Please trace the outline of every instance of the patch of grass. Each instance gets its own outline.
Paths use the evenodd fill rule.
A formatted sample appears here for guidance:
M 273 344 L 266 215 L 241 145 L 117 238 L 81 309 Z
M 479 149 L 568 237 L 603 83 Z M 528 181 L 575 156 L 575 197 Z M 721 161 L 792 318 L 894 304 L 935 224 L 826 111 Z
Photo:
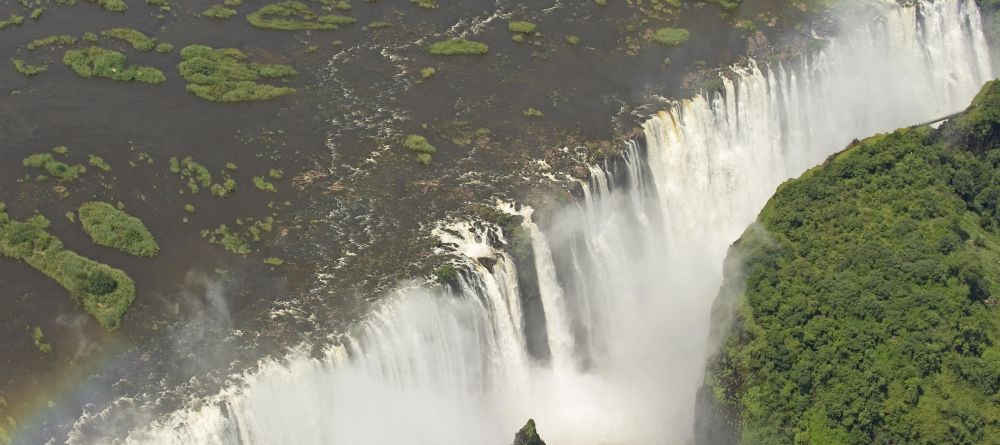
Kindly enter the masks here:
M 193 213 L 195 212 L 195 208 L 192 204 L 188 203 L 184 205 L 184 210 L 188 213 Z
M 64 156 L 68 154 L 68 147 L 64 146 L 56 146 L 51 149 L 52 152 L 59 155 Z
M 523 111 L 523 115 L 527 117 L 543 117 L 545 116 L 543 112 L 534 108 L 529 108 Z
M 135 256 L 148 257 L 154 257 L 159 251 L 159 246 L 155 239 L 139 218 L 132 216 L 110 204 L 103 202 L 89 202 L 80 206 L 78 212 L 84 231 L 90 235 L 94 243 L 103 246 L 116 249 Z
M 581 43 L 582 39 L 578 36 L 574 35 L 571 35 L 566 37 L 566 41 L 571 45 L 577 45 Z
M 246 221 L 237 219 L 235 228 L 231 228 L 224 223 L 214 229 L 201 231 L 202 237 L 207 239 L 212 244 L 219 244 L 225 249 L 235 254 L 245 255 L 251 252 L 253 248 L 252 243 L 260 242 L 262 233 L 269 233 L 273 230 L 274 218 L 269 216 L 261 220 L 246 219 Z
M 158 53 L 171 53 L 175 47 L 170 43 L 163 42 L 156 45 L 155 50 Z
M 96 0 L 97 3 L 104 9 L 110 12 L 123 12 L 127 10 L 127 6 L 123 0 Z
M 274 266 L 280 266 L 284 264 L 284 260 L 280 258 L 274 257 L 269 257 L 264 260 L 264 263 Z
M 112 169 L 110 165 L 106 163 L 104 159 L 100 156 L 91 154 L 89 157 L 89 165 L 99 169 L 105 172 L 110 172 Z
M 393 26 L 390 22 L 383 20 L 377 20 L 372 22 L 365 26 L 366 29 L 377 29 L 391 27 Z
M 356 20 L 352 17 L 333 14 L 327 15 L 318 15 L 312 11 L 310 7 L 304 3 L 293 0 L 267 5 L 250 14 L 246 18 L 253 26 L 264 29 L 285 30 L 332 30 L 344 25 L 353 24 Z
M 11 59 L 12 63 L 17 71 L 21 74 L 30 77 L 41 73 L 47 71 L 48 68 L 47 65 L 31 65 L 26 63 L 20 59 Z
M 294 68 L 286 65 L 247 63 L 245 54 L 237 49 L 231 48 L 215 49 L 202 45 L 190 45 L 181 50 L 182 62 L 178 65 L 178 69 L 183 78 L 188 81 L 187 90 L 206 100 L 217 102 L 235 102 L 271 99 L 295 92 L 295 88 L 274 86 L 255 82 L 263 78 L 280 78 L 299 74 Z
M 63 182 L 76 180 L 82 174 L 87 170 L 84 166 L 80 165 L 71 166 L 55 160 L 51 153 L 38 153 L 29 156 L 22 161 L 22 165 L 26 167 L 42 169 L 52 176 Z
M 488 45 L 482 43 L 459 38 L 456 38 L 434 43 L 429 48 L 429 52 L 434 55 L 479 55 L 487 53 L 489 49 Z
M 255 176 L 251 179 L 255 187 L 256 188 L 262 191 L 276 193 L 277 191 L 273 183 L 266 181 L 263 176 Z
M 595 4 L 600 7 L 604 7 L 607 6 L 607 0 L 595 0 Z
M 36 325 L 33 330 L 32 336 L 35 347 L 42 353 L 48 353 L 52 351 L 52 347 L 50 343 L 44 341 L 44 336 L 43 332 L 41 328 Z
M 439 7 L 437 0 L 410 0 L 410 2 L 422 8 L 429 9 L 435 9 Z
M 516 33 L 531 34 L 535 33 L 537 29 L 536 24 L 526 21 L 511 21 L 508 25 L 509 31 Z
M 681 28 L 672 28 L 666 27 L 657 29 L 653 37 L 653 40 L 658 43 L 669 46 L 675 46 L 683 44 L 689 39 L 690 35 L 688 30 Z
M 432 67 L 427 67 L 420 70 L 421 78 L 423 79 L 427 79 L 433 76 L 437 73 L 436 69 Z
M 100 34 L 105 37 L 114 38 L 126 41 L 135 49 L 144 52 L 153 50 L 156 45 L 156 40 L 147 36 L 140 31 L 130 28 L 118 27 L 104 30 Z
M 220 20 L 222 19 L 226 19 L 236 14 L 238 12 L 235 10 L 218 4 L 212 6 L 201 13 L 202 16 Z
M 118 81 L 137 81 L 149 84 L 158 84 L 166 80 L 163 72 L 155 68 L 142 66 L 125 66 L 126 56 L 118 51 L 93 46 L 80 50 L 66 50 L 62 62 L 83 78 L 102 77 Z
M 77 38 L 69 35 L 51 35 L 42 38 L 34 39 L 25 46 L 29 51 L 48 46 L 59 45 L 72 45 L 77 42 Z
M 0 202 L 0 254 L 23 262 L 45 274 L 67 289 L 73 298 L 107 330 L 118 329 L 125 312 L 136 296 L 134 283 L 124 272 L 81 256 L 64 248 L 61 242 L 46 231 L 50 222 L 39 214 L 22 222 L 14 220 L 6 213 L 6 206 Z
M 427 165 L 431 163 L 433 153 L 436 153 L 436 149 L 424 136 L 418 135 L 408 135 L 404 141 L 403 144 L 406 148 L 417 153 L 417 160 L 420 164 Z
M 282 179 L 284 174 L 282 169 L 269 169 L 268 176 L 272 179 L 278 180 Z
M 188 156 L 179 162 L 176 157 L 171 157 L 169 161 L 170 172 L 179 174 L 182 179 L 187 179 L 187 187 L 191 193 L 198 193 L 199 187 L 208 188 L 212 185 L 212 175 L 208 169 Z
M 86 42 L 95 43 L 98 41 L 98 35 L 92 32 L 84 32 L 81 37 L 82 40 Z
M 30 18 L 34 20 L 38 20 L 44 13 L 48 11 L 48 8 L 42 7 L 37 7 L 32 10 L 30 14 Z
M 12 13 L 8 18 L 0 21 L 0 30 L 11 26 L 20 26 L 24 21 L 24 17 L 20 15 Z

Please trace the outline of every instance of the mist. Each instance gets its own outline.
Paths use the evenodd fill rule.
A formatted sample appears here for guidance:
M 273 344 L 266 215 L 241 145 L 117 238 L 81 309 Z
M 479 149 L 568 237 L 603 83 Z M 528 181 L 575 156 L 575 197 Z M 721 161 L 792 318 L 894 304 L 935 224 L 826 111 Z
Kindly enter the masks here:
M 846 15 L 840 28 L 851 31 L 826 43 L 824 50 L 802 59 L 767 66 L 751 61 L 724 79 L 724 90 L 696 96 L 650 118 L 643 126 L 644 137 L 627 143 L 620 158 L 592 168 L 590 180 L 580 185 L 586 198 L 559 210 L 541 224 L 527 207 L 501 202 L 499 210 L 521 216 L 532 264 L 516 264 L 502 230 L 486 222 L 449 221 L 434 231 L 462 271 L 454 286 L 404 285 L 375 308 L 368 320 L 348 331 L 331 334 L 334 343 L 320 359 L 301 353 L 262 364 L 260 371 L 240 377 L 240 384 L 133 432 L 126 443 L 186 443 L 505 444 L 529 417 L 536 419 L 541 436 L 553 445 L 691 443 L 693 434 L 695 397 L 703 378 L 712 303 L 722 282 L 726 248 L 740 236 L 778 185 L 843 148 L 852 139 L 947 114 L 962 108 L 994 72 L 973 1 L 944 0 L 901 9 L 895 2 L 875 3 Z M 528 314 L 520 268 L 533 270 L 542 314 Z M 528 331 L 544 333 L 548 356 L 529 353 Z M 545 326 L 525 324 L 542 318 Z

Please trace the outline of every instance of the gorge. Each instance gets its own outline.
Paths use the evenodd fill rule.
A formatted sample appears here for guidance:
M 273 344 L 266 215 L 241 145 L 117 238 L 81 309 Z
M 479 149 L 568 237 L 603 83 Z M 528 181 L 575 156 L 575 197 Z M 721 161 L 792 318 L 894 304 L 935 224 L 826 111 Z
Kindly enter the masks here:
M 218 394 L 132 430 L 122 442 L 155 444 L 276 443 L 428 444 L 503 443 L 531 417 L 545 440 L 552 444 L 687 443 L 693 439 L 697 390 L 703 384 L 712 301 L 723 282 L 722 267 L 728 246 L 740 236 L 779 185 L 844 148 L 853 139 L 963 110 L 983 83 L 996 74 L 976 4 L 970 0 L 920 0 L 902 7 L 892 1 L 872 3 L 852 12 L 839 27 L 840 32 L 815 53 L 784 61 L 748 60 L 721 78 L 721 88 L 684 100 L 645 121 L 642 136 L 625 143 L 621 156 L 591 167 L 589 181 L 578 184 L 581 199 L 539 220 L 530 207 L 500 200 L 491 218 L 443 221 L 433 230 L 442 251 L 453 255 L 456 273 L 440 285 L 416 282 L 404 285 L 373 308 L 369 317 L 348 331 L 333 333 L 321 357 L 313 357 L 305 348 L 285 359 L 266 362 Z M 102 439 L 80 434 L 73 443 L 101 443 Z

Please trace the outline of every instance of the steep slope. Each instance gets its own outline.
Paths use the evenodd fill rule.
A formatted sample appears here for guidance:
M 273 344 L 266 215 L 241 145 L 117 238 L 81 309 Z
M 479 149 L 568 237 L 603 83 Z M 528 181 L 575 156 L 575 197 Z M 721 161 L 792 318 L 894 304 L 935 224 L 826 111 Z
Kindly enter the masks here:
M 1000 287 L 1000 83 L 988 82 L 965 113 L 936 130 L 926 127 L 902 129 L 860 141 L 800 177 L 783 184 L 761 212 L 756 222 L 728 252 L 725 284 L 713 309 L 713 340 L 722 346 L 710 360 L 700 403 L 700 414 L 698 425 L 699 442 L 779 443 L 1000 443 L 1000 313 L 995 295 Z

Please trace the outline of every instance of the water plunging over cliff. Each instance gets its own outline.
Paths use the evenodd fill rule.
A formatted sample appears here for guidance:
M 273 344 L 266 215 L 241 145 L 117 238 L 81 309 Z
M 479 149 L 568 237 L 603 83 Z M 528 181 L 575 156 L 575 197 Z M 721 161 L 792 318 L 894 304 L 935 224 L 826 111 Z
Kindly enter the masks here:
M 721 281 L 721 266 L 727 246 L 736 239 L 779 184 L 845 146 L 851 139 L 958 111 L 993 73 L 977 9 L 970 0 L 941 0 L 904 8 L 885 2 L 879 17 L 832 41 L 818 54 L 796 61 L 768 66 L 751 62 L 724 80 L 724 89 L 686 100 L 644 123 L 645 142 L 629 142 L 619 163 L 593 167 L 583 201 L 560 212 L 549 226 L 538 228 L 529 208 L 501 203 L 500 210 L 523 217 L 520 227 L 533 264 L 516 264 L 509 252 L 515 241 L 490 224 L 457 222 L 440 226 L 435 232 L 463 270 L 452 287 L 436 289 L 407 288 L 390 297 L 321 360 L 296 355 L 283 364 L 271 363 L 210 403 L 157 420 L 151 428 L 132 433 L 129 443 L 466 444 L 502 444 L 530 417 L 535 418 L 546 439 L 554 444 L 683 443 L 691 437 L 695 394 L 701 382 L 710 305 Z M 542 333 L 547 354 L 531 353 L 529 333 Z M 538 305 L 526 305 L 526 281 L 536 284 Z M 519 269 L 533 271 L 531 279 L 517 274 Z M 540 304 L 541 314 L 528 314 Z

